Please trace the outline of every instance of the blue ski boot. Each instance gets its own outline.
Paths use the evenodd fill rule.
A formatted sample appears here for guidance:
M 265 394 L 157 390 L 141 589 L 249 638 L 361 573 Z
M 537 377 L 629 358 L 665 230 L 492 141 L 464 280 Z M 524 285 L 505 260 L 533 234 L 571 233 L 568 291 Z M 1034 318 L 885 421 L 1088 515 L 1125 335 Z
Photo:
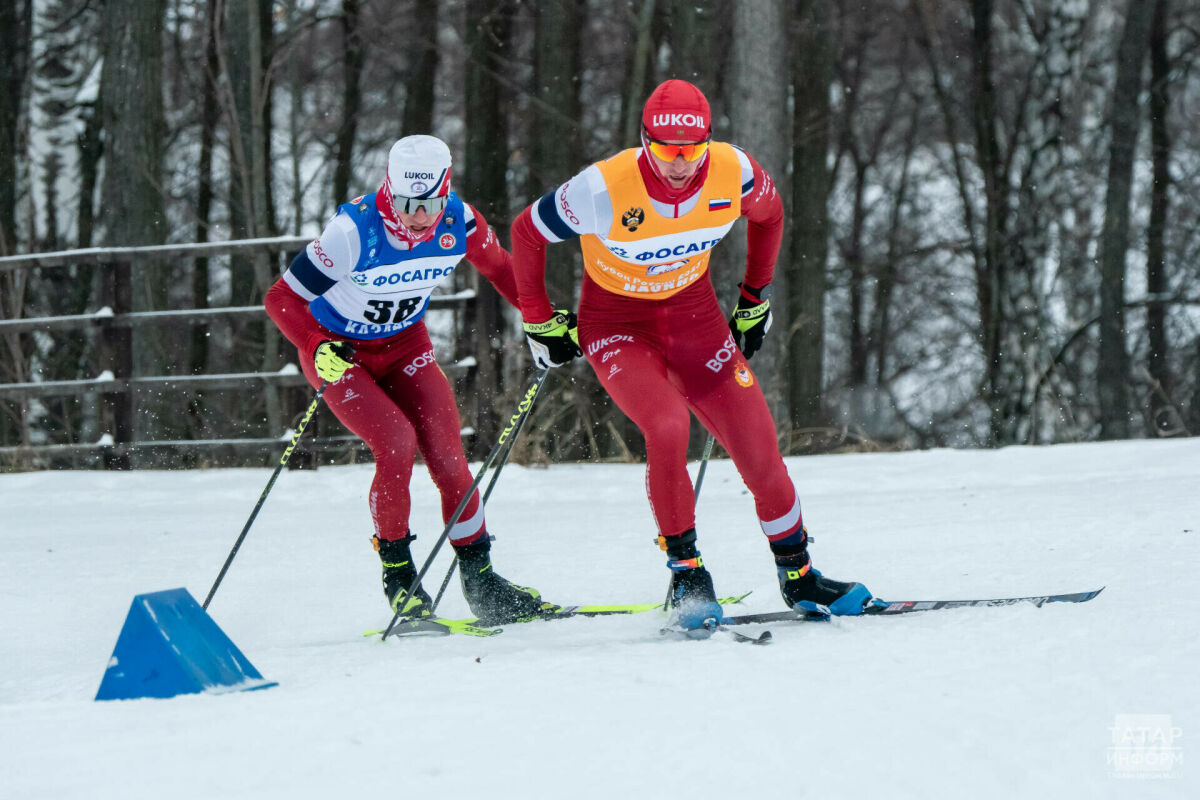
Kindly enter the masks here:
M 659 544 L 668 553 L 668 566 L 671 571 L 670 604 L 674 610 L 675 622 L 683 630 L 713 630 L 723 619 L 723 609 L 716 599 L 712 580 L 695 546 L 696 534 L 693 528 L 678 536 L 670 537 L 660 537 Z
M 836 581 L 825 577 L 813 567 L 807 549 L 807 532 L 802 528 L 799 543 L 781 544 L 772 543 L 771 548 L 774 553 L 781 593 L 790 608 L 816 615 L 825 616 L 860 615 L 873 600 L 871 592 L 861 583 Z

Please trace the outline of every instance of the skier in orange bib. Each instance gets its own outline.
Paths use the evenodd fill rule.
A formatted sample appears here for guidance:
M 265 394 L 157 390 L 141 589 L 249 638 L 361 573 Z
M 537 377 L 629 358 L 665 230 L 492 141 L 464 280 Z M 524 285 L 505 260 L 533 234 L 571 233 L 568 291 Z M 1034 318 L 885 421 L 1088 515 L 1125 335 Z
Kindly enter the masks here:
M 525 332 L 537 365 L 554 368 L 584 354 L 607 392 L 646 437 L 648 494 L 672 575 L 671 602 L 683 627 L 698 627 L 721 619 L 710 576 L 696 547 L 695 500 L 686 465 L 691 411 L 728 451 L 754 499 L 760 525 L 774 554 L 782 594 L 790 607 L 827 614 L 859 614 L 872 596 L 862 584 L 833 581 L 812 568 L 798 495 L 778 449 L 775 428 L 761 389 L 748 364 L 770 327 L 770 288 L 783 231 L 783 206 L 770 175 L 749 155 L 733 145 L 711 140 L 711 109 L 701 90 L 686 81 L 670 80 L 657 87 L 644 106 L 640 148 L 628 149 L 589 167 L 524 210 L 512 225 L 512 250 Z M 728 322 L 720 309 L 708 271 L 711 251 L 741 215 L 748 219 L 747 263 L 734 314 Z M 545 245 L 579 237 L 585 268 L 578 315 L 551 304 L 545 286 Z

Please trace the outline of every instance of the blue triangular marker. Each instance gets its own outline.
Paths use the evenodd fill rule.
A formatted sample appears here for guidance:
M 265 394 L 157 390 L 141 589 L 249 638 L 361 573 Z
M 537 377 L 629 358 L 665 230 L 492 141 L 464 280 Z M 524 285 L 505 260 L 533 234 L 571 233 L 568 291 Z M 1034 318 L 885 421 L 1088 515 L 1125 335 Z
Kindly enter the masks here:
M 181 588 L 135 596 L 95 699 L 106 700 L 150 697 L 165 698 L 181 694 L 205 692 L 216 693 L 266 688 L 278 684 L 265 680 L 186 589 Z

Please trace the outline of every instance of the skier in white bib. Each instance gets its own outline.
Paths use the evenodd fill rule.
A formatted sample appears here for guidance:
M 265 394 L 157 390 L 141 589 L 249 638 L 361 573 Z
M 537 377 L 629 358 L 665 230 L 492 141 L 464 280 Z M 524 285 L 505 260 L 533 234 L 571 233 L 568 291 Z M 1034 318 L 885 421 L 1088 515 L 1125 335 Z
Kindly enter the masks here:
M 374 544 L 382 562 L 385 595 L 394 611 L 409 617 L 427 615 L 432 600 L 422 587 L 407 593 L 417 574 L 411 550 L 409 482 L 418 448 L 441 495 L 442 517 L 447 522 L 473 482 L 460 439 L 460 417 L 451 385 L 439 366 L 423 320 L 431 292 L 466 258 L 515 307 L 517 297 L 510 256 L 480 213 L 451 192 L 451 153 L 436 137 L 419 135 L 402 138 L 392 146 L 382 188 L 341 205 L 321 235 L 300 252 L 265 297 L 268 315 L 297 348 L 303 372 L 314 387 L 329 382 L 323 397 L 338 418 L 370 447 L 377 465 L 368 500 L 375 528 Z M 512 584 L 493 571 L 483 505 L 476 490 L 448 536 L 460 560 L 463 591 L 474 614 L 492 624 L 537 615 L 555 606 L 543 602 L 537 590 Z

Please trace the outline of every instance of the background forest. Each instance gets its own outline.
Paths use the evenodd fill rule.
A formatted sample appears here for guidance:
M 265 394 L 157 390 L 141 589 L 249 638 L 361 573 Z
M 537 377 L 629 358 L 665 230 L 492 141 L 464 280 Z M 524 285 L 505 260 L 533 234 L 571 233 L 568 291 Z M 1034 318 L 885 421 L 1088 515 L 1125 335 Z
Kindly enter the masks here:
M 715 137 L 743 146 L 777 179 L 789 218 L 775 283 L 773 330 L 752 363 L 767 389 L 785 453 L 855 447 L 982 446 L 1193 434 L 1200 430 L 1200 53 L 1200 0 L 726 0 L 722 2 L 567 0 L 0 0 L 0 256 L 103 246 L 137 246 L 319 233 L 336 204 L 379 187 L 389 144 L 404 134 L 430 132 L 448 141 L 455 158 L 454 187 L 503 234 L 521 208 L 596 160 L 636 144 L 641 103 L 658 81 L 677 76 L 697 83 L 713 102 Z M 531 375 L 515 314 L 470 270 L 457 271 L 458 289 L 475 288 L 477 302 L 437 330 L 442 358 L 476 354 L 472 382 L 458 386 L 466 420 L 484 447 Z M 144 375 L 231 373 L 278 369 L 296 355 L 270 326 L 256 321 L 133 331 L 135 370 Z M 151 310 L 254 305 L 293 254 L 170 259 L 146 269 L 133 284 L 133 308 Z M 141 397 L 137 424 L 146 440 L 276 434 L 307 403 L 304 391 Z M 585 363 L 553 382 L 527 443 L 556 459 L 637 456 L 641 439 L 602 394 Z M 84 263 L 57 269 L 0 264 L 0 320 L 91 313 L 100 308 L 97 269 Z M 79 331 L 1 332 L 0 383 L 95 379 L 95 336 Z M 97 440 L 105 425 L 83 395 L 31 401 L 0 400 L 0 446 Z M 719 298 L 731 305 L 745 252 L 741 222 L 713 259 Z M 549 249 L 551 298 L 572 299 L 581 273 L 577 247 Z

